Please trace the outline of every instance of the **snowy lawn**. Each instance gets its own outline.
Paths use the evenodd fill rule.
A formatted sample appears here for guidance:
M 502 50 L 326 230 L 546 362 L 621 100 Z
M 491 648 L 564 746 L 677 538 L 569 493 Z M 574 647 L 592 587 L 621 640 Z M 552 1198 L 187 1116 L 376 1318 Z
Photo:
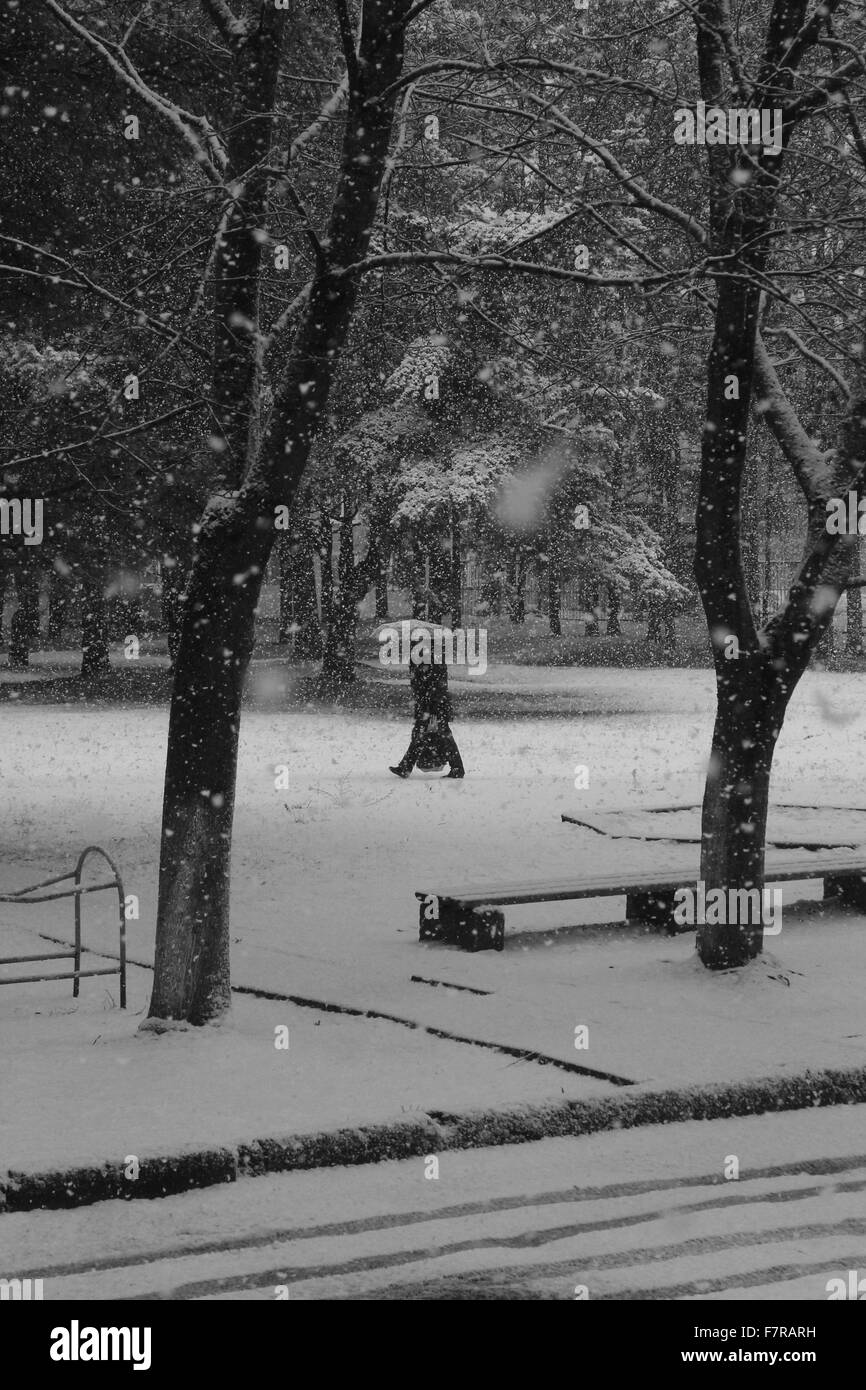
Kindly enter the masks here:
M 433 1038 L 422 1030 L 239 995 L 227 1024 L 158 1036 L 134 1029 L 145 1010 L 152 977 L 148 970 L 130 971 L 129 1017 L 114 1008 L 117 980 L 86 979 L 79 1003 L 71 998 L 71 983 L 9 986 L 0 999 L 0 1051 L 8 1063 L 4 1069 L 1 1167 L 33 1173 L 108 1161 L 119 1163 L 246 1141 L 420 1118 L 429 1111 L 458 1111 L 609 1094 L 616 1088 L 597 1080 L 493 1051 Z M 4 943 L 27 945 L 18 933 L 4 934 Z
M 506 951 L 473 955 L 417 940 L 416 888 L 492 879 L 692 863 L 697 874 L 697 851 L 681 846 L 614 840 L 560 822 L 560 813 L 698 799 L 711 728 L 711 673 L 493 668 L 482 679 L 507 696 L 517 687 L 544 706 L 543 718 L 459 718 L 454 725 L 469 773 L 464 783 L 418 776 L 401 783 L 386 770 L 404 749 L 410 723 L 373 715 L 277 710 L 265 666 L 257 671 L 257 703 L 244 713 L 233 868 L 233 968 L 236 982 L 313 999 L 377 1009 L 470 1037 L 503 1042 L 659 1086 L 866 1062 L 862 994 L 866 940 L 860 915 L 835 910 L 822 917 L 816 901 L 796 910 L 786 888 L 783 933 L 769 940 L 767 957 L 746 971 L 712 976 L 693 962 L 691 937 L 668 939 L 621 928 L 582 930 L 579 924 L 620 919 L 625 904 L 612 900 L 506 911 Z M 141 962 L 152 959 L 166 708 L 27 705 L 21 700 L 5 705 L 0 880 L 12 889 L 71 866 L 84 844 L 101 843 L 120 862 L 128 891 L 140 899 L 140 920 L 130 923 L 130 955 Z M 863 676 L 814 674 L 798 690 L 777 754 L 774 799 L 856 805 L 864 804 Z M 70 936 L 71 912 L 67 902 L 42 909 L 0 907 L 0 924 Z M 85 941 L 116 950 L 107 895 L 87 905 Z M 566 719 L 552 714 L 546 696 L 559 693 L 586 712 Z M 589 766 L 590 789 L 574 790 L 574 765 Z M 574 1029 L 589 1024 L 589 1051 L 574 1051 Z M 89 1008 L 104 986 L 92 979 L 81 985 Z M 275 768 L 291 768 L 289 790 L 275 790 Z M 434 988 L 429 980 L 472 986 L 478 994 Z M 19 992 L 13 986 L 0 993 L 0 1018 Z M 67 985 L 56 985 L 57 1003 L 67 1004 Z

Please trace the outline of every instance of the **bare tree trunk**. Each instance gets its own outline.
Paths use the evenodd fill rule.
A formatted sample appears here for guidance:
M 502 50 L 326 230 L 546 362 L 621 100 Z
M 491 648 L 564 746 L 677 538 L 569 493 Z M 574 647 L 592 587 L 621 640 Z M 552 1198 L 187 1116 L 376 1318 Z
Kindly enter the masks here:
M 295 552 L 297 548 L 297 540 L 285 532 L 278 539 L 276 543 L 279 567 L 279 603 L 278 644 L 292 643 L 295 633 L 294 593 L 295 581 Z
M 357 605 L 355 591 L 354 530 L 352 511 L 345 505 L 339 533 L 340 545 L 337 566 L 339 579 L 332 595 L 329 621 L 325 629 L 322 666 L 319 688 L 326 696 L 339 697 L 353 685 L 355 680 L 355 637 L 357 622 Z
M 49 602 L 46 639 L 54 646 L 58 646 L 62 643 L 63 632 L 68 623 L 71 589 L 70 579 L 52 566 L 49 576 Z M 2 595 L 0 595 L 0 604 L 2 604 Z
M 383 560 L 377 567 L 376 582 L 376 603 L 375 614 L 378 621 L 388 620 L 389 615 L 389 604 L 387 578 L 388 574 L 387 560 Z
M 330 625 L 327 629 L 319 687 L 325 695 L 338 698 L 354 685 L 356 634 L 359 606 L 376 582 L 382 566 L 382 553 L 377 532 L 370 528 L 366 556 L 356 563 L 354 553 L 354 530 L 351 519 L 351 509 L 345 505 L 338 564 L 338 588 L 332 596 Z
M 773 669 L 757 653 L 744 655 L 729 664 L 737 674 L 718 673 L 718 706 L 703 804 L 700 878 L 710 887 L 762 888 L 764 877 L 764 855 L 772 758 L 790 692 L 777 684 Z M 717 969 L 740 964 L 760 953 L 762 945 L 762 926 L 704 925 L 698 927 L 698 950 L 703 962 Z
M 410 12 L 409 0 L 365 0 L 360 48 L 353 67 L 337 189 L 318 267 L 258 450 L 238 495 L 212 499 L 205 511 L 186 594 L 171 709 L 165 784 L 154 978 L 150 1017 L 202 1023 L 220 1015 L 229 1005 L 229 899 L 230 855 L 242 689 L 253 646 L 255 614 L 265 566 L 274 540 L 275 506 L 292 504 L 303 474 L 355 310 L 359 278 L 344 271 L 365 256 L 374 224 L 397 96 L 388 90 L 401 74 L 405 20 Z M 273 92 L 259 92 L 255 104 L 258 111 L 273 111 Z M 236 413 L 251 416 L 249 394 Z
M 318 618 L 314 564 L 308 529 L 303 527 L 297 534 L 282 535 L 278 543 L 280 567 L 280 615 L 279 642 L 291 642 L 291 656 L 298 660 L 316 659 L 322 655 L 321 634 Z
M 459 515 L 453 508 L 451 522 L 450 581 L 450 606 L 452 626 L 456 628 L 461 627 L 463 622 L 462 603 L 462 560 Z
M 180 626 L 182 607 L 182 596 L 184 577 L 180 564 L 176 561 L 173 565 L 162 564 L 160 569 L 162 593 L 161 611 L 162 623 L 166 631 L 169 656 L 171 665 L 175 663 L 180 637 Z
M 106 595 L 108 558 L 102 540 L 97 536 L 91 547 L 87 565 L 81 576 L 82 602 L 82 651 L 81 674 L 86 679 L 98 679 L 110 673 L 108 614 Z M 103 522 L 97 517 L 93 523 L 97 530 Z
M 409 546 L 411 577 L 411 590 L 412 618 L 423 619 L 427 617 L 429 597 L 429 586 L 430 564 L 426 540 L 420 540 L 414 533 L 410 538 Z
M 42 572 L 40 566 L 32 560 L 25 560 L 18 572 L 18 591 L 20 607 L 26 624 L 28 639 L 31 646 L 36 646 L 40 639 L 40 599 Z
M 29 666 L 29 661 L 31 646 L 28 634 L 26 618 L 22 609 L 18 606 L 12 614 L 10 622 L 10 634 L 8 664 L 11 669 L 24 670 Z
M 742 567 L 739 536 L 740 492 L 745 456 L 759 295 L 754 287 L 730 280 L 719 282 L 715 335 L 709 361 L 707 403 L 697 521 L 695 570 L 712 642 L 717 684 L 717 710 L 703 808 L 700 876 L 709 889 L 763 888 L 764 845 L 771 762 L 775 740 L 768 741 L 767 730 L 781 720 L 787 700 L 773 690 L 773 669 L 766 670 Z M 698 950 L 704 964 L 716 969 L 742 964 L 761 950 L 762 929 L 747 931 L 730 925 L 698 928 Z M 732 399 L 724 387 L 733 377 L 738 383 L 738 397 Z
M 551 635 L 558 636 L 562 635 L 561 620 L 561 586 L 559 565 L 551 559 L 548 577 L 548 592 L 549 596 L 548 605 L 549 628 Z
M 321 581 L 321 626 L 324 647 L 324 635 L 328 630 L 331 623 L 334 603 L 333 550 L 333 534 L 330 518 L 321 518 L 318 528 L 317 542 L 320 565 Z
M 712 644 L 716 676 L 717 706 L 709 770 L 703 804 L 700 876 L 707 888 L 728 890 L 763 888 L 765 832 L 772 756 L 789 698 L 805 665 L 784 639 L 779 647 L 760 641 L 743 568 L 740 533 L 741 504 L 760 306 L 760 279 L 767 265 L 767 233 L 772 223 L 783 158 L 763 152 L 750 164 L 739 184 L 733 183 L 731 162 L 743 166 L 743 156 L 714 147 L 707 150 L 711 181 L 712 250 L 736 265 L 740 278 L 718 277 L 714 336 L 710 353 L 697 516 L 695 572 Z M 762 929 L 732 925 L 698 927 L 697 946 L 702 963 L 714 970 L 743 964 L 762 950 Z M 760 78 L 768 81 L 794 32 L 803 24 L 806 0 L 773 0 Z M 709 104 L 721 100 L 726 84 L 726 55 L 718 28 L 702 27 L 697 34 L 702 96 Z M 700 10 L 710 25 L 721 22 L 720 5 L 706 0 Z M 775 79 L 779 86 L 791 86 L 792 72 L 787 70 Z
M 412 619 L 426 619 L 427 611 L 426 589 L 414 589 L 412 601 Z
M 221 447 L 218 486 L 238 487 L 244 475 L 256 422 L 257 355 L 255 348 L 255 327 L 258 322 L 261 264 L 267 239 L 265 232 L 270 176 L 264 172 L 272 139 L 273 115 L 286 13 L 266 3 L 229 45 L 232 62 L 232 107 L 227 129 L 226 153 L 236 192 L 226 211 L 214 265 L 214 356 L 212 392 L 219 429 L 214 442 Z
M 675 617 L 675 606 L 668 601 L 662 604 L 662 640 L 666 653 L 671 654 L 676 651 L 677 643 L 677 633 Z
M 737 307 L 725 302 L 728 295 L 743 296 L 742 309 L 750 291 L 732 283 L 720 292 L 719 323 L 711 359 L 704 461 L 699 505 L 696 573 L 713 641 L 717 686 L 717 707 L 710 766 L 703 805 L 701 875 L 708 888 L 763 888 L 764 851 L 772 758 L 790 699 L 817 644 L 832 622 L 857 543 L 857 537 L 827 535 L 823 499 L 861 486 L 866 448 L 866 408 L 861 391 L 855 394 L 841 430 L 834 478 L 827 478 L 826 456 L 819 455 L 784 398 L 760 344 L 757 355 L 763 396 L 768 391 L 766 419 L 792 460 L 809 502 L 810 523 L 805 557 L 784 609 L 757 633 L 739 565 L 738 529 L 721 518 L 724 506 L 738 504 L 737 486 L 722 466 L 745 440 L 745 421 L 728 420 L 726 441 L 719 385 L 731 363 L 724 327 L 738 324 Z M 762 929 L 733 925 L 699 927 L 697 948 L 704 963 L 714 969 L 740 965 L 761 952 Z M 739 334 L 740 346 L 748 342 L 748 334 Z
M 858 585 L 847 589 L 847 615 L 846 650 L 849 655 L 860 657 L 863 653 L 862 608 L 862 590 Z M 859 542 L 854 548 L 850 576 L 853 580 L 861 576 L 861 564 L 860 547 Z
M 600 628 L 599 626 L 600 592 L 596 586 L 590 594 L 591 608 L 586 610 L 587 614 L 585 625 L 585 636 L 592 637 L 599 635 Z
M 174 656 L 175 670 L 165 776 L 154 977 L 149 1017 L 204 1023 L 229 1007 L 229 905 L 230 855 L 242 689 L 253 646 L 256 606 L 274 534 L 274 511 L 260 498 L 244 507 L 239 497 L 235 509 L 207 507 L 188 582 Z M 229 39 L 234 72 L 232 112 L 228 149 L 230 177 L 236 180 L 215 264 L 213 390 L 221 432 L 223 485 L 237 486 L 246 471 L 255 415 L 257 326 L 262 245 L 269 179 L 262 171 L 270 147 L 285 13 L 263 4 Z M 308 321 L 304 347 L 324 349 Z
M 28 559 L 26 553 L 20 557 L 14 575 L 17 598 L 17 606 L 12 616 L 10 626 L 9 666 L 16 669 L 26 669 L 29 665 L 29 657 L 39 638 L 39 614 L 40 572 L 34 562 Z
M 760 567 L 763 524 L 763 510 L 760 486 L 763 469 L 755 450 L 750 450 L 745 466 L 743 485 L 742 529 L 743 572 L 750 603 L 757 620 L 760 612 Z
M 509 599 L 509 615 L 511 622 L 515 625 L 519 625 L 525 622 L 525 589 L 527 574 L 527 569 L 525 555 L 519 552 L 514 557 Z
M 550 529 L 547 548 L 548 556 L 548 616 L 550 633 L 555 636 L 561 636 L 562 564 L 561 536 L 558 531 L 556 525 L 552 523 Z
M 450 556 L 438 537 L 430 544 L 429 555 L 428 586 L 428 616 L 431 621 L 441 623 L 452 602 L 452 584 L 453 574 Z
M 229 1005 L 229 947 L 227 927 L 229 910 L 230 852 L 242 686 L 253 647 L 255 612 L 272 535 L 215 530 L 200 546 L 194 562 L 181 627 L 170 720 L 164 801 L 154 989 L 150 1005 L 150 1017 L 184 1019 L 200 1024 L 224 1011 Z M 243 585 L 233 582 L 238 573 L 249 576 Z
M 622 629 L 620 620 L 621 598 L 619 590 L 614 586 L 609 586 L 608 590 L 609 600 L 609 610 L 606 631 L 606 635 L 621 635 Z
M 319 619 L 316 586 L 316 577 L 313 548 L 309 536 L 305 536 L 295 560 L 294 579 L 294 607 L 297 630 L 295 635 L 294 654 L 298 660 L 318 660 L 322 655 L 322 629 Z

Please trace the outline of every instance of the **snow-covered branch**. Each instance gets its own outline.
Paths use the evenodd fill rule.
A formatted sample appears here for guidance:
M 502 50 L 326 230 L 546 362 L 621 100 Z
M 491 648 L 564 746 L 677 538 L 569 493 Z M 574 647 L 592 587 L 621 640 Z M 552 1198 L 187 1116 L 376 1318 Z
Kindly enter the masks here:
M 541 116 L 551 124 L 571 135 L 584 147 L 596 155 L 609 171 L 615 176 L 637 205 L 661 216 L 678 226 L 701 245 L 705 245 L 708 239 L 706 230 L 696 219 L 679 207 L 654 195 L 620 163 L 607 145 L 591 136 L 574 122 L 554 103 L 537 95 L 529 89 L 520 87 L 521 94 L 539 109 Z
M 99 56 L 129 90 L 133 92 L 148 108 L 157 113 L 190 148 L 199 167 L 214 185 L 222 186 L 226 159 L 219 138 L 206 118 L 193 115 L 155 91 L 144 81 L 122 49 L 99 38 L 67 12 L 56 0 L 39 0 L 59 22 Z M 204 139 L 204 145 L 196 132 L 196 126 Z M 212 154 L 208 154 L 205 144 L 210 148 Z M 116 53 L 111 51 L 112 47 L 118 48 Z
M 348 266 L 331 268 L 330 275 L 335 278 L 365 274 L 380 268 L 402 266 L 452 264 L 482 271 L 513 272 L 605 288 L 628 288 L 670 285 L 682 280 L 692 280 L 695 274 L 694 268 L 661 272 L 653 275 L 607 275 L 515 259 L 504 255 L 469 255 L 456 252 L 438 251 L 422 251 L 386 253 L 372 256 Z
M 820 449 L 815 441 L 807 434 L 783 388 L 760 333 L 756 337 L 754 356 L 756 397 L 755 406 L 779 444 L 809 504 L 821 501 L 827 497 L 830 487 L 829 453 Z
M 237 18 L 231 10 L 226 0 L 200 0 L 204 12 L 230 47 L 234 47 L 243 42 L 249 31 L 247 22 Z
M 347 99 L 349 88 L 348 74 L 344 74 L 340 82 L 332 94 L 323 105 L 317 117 L 293 139 L 287 151 L 275 152 L 275 157 L 289 163 L 300 150 L 317 136 L 330 122 Z
M 789 327 L 785 326 L 772 330 L 765 330 L 769 336 L 785 336 L 796 346 L 802 355 L 829 375 L 838 387 L 846 403 L 850 398 L 850 388 L 842 375 L 828 360 L 808 347 L 797 333 Z

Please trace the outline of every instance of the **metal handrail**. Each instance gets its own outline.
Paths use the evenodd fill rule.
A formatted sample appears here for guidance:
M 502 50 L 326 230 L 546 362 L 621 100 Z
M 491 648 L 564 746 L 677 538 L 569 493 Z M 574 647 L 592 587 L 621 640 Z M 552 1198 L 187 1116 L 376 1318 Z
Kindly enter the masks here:
M 71 950 L 46 952 L 36 955 L 0 957 L 0 966 L 13 964 L 60 959 L 74 959 L 74 969 L 69 972 L 0 978 L 0 984 L 39 982 L 56 979 L 73 979 L 73 997 L 78 998 L 81 977 L 118 974 L 120 978 L 120 1008 L 126 1008 L 126 938 L 125 895 L 120 872 L 111 857 L 100 846 L 90 845 L 83 850 L 73 870 L 10 893 L 0 893 L 0 903 L 27 905 L 70 897 L 74 899 L 74 946 Z M 116 889 L 118 896 L 119 964 L 114 967 L 81 970 L 81 899 L 83 894 Z M 92 854 L 98 854 L 106 861 L 113 874 L 112 880 L 85 886 L 81 881 L 82 870 L 87 857 Z M 43 894 L 40 890 L 74 879 L 74 886 L 57 892 Z

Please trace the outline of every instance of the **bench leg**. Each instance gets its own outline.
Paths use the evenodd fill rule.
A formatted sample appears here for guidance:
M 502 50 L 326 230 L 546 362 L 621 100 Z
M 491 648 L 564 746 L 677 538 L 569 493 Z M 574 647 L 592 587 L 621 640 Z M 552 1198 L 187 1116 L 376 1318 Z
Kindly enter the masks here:
M 674 935 L 682 931 L 694 931 L 694 926 L 680 928 L 674 921 L 673 915 L 675 904 L 674 892 L 661 892 L 637 893 L 628 895 L 626 901 L 626 919 L 643 922 L 670 935 Z
M 493 925 L 493 941 L 494 949 L 500 952 L 504 950 L 504 913 L 500 912 L 493 913 L 494 920 Z
M 444 930 L 439 899 L 434 896 L 429 896 L 419 902 L 419 941 L 425 941 L 442 939 Z
M 824 900 L 831 898 L 862 909 L 866 909 L 866 878 L 856 875 L 835 876 L 827 874 L 824 880 Z
M 465 949 L 471 952 L 493 949 L 500 951 L 504 948 L 504 915 L 501 911 L 491 910 L 472 910 L 461 915 L 459 921 L 459 944 Z
M 419 912 L 419 941 L 443 941 L 455 944 L 459 941 L 461 924 L 457 916 L 454 904 L 432 895 L 420 901 Z

